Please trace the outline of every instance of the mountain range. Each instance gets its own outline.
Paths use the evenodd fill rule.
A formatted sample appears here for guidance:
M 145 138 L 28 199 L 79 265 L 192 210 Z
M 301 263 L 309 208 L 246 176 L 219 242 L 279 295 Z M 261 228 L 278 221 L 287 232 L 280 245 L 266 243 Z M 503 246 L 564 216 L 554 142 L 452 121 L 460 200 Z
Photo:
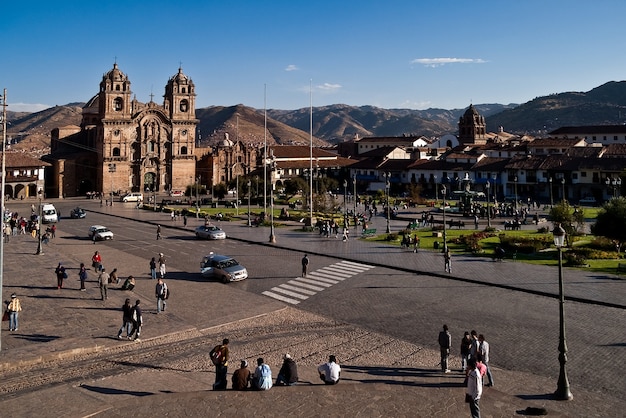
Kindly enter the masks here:
M 568 92 L 539 97 L 523 104 L 474 104 L 475 108 L 485 117 L 488 131 L 497 132 L 500 128 L 509 133 L 541 136 L 562 126 L 599 125 L 617 125 L 626 123 L 626 81 L 612 81 L 586 92 Z M 326 146 L 351 139 L 355 137 L 408 135 L 434 137 L 457 132 L 457 122 L 466 109 L 432 109 L 422 110 L 400 109 L 385 109 L 372 106 L 355 106 L 337 104 L 313 108 L 313 143 L 317 146 Z M 196 109 L 200 143 L 206 146 L 217 144 L 227 136 L 232 140 L 262 144 L 267 138 L 268 144 L 309 144 L 310 136 L 311 108 L 303 108 L 295 110 L 256 109 L 239 104 L 235 106 L 213 106 Z M 8 130 L 7 135 L 13 139 L 14 148 L 24 149 L 37 153 L 46 153 L 50 145 L 50 131 L 56 127 L 80 124 L 82 103 L 72 103 L 33 113 L 7 111 Z

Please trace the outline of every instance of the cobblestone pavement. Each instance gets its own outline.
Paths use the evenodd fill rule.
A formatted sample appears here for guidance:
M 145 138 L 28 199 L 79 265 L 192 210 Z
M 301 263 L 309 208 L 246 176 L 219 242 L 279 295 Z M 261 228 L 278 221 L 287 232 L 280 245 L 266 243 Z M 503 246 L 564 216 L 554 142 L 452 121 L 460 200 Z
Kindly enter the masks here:
M 114 336 L 119 325 L 110 320 L 119 316 L 119 309 L 127 293 L 112 291 L 110 301 L 101 302 L 92 276 L 87 292 L 54 289 L 52 271 L 58 259 L 79 261 L 73 254 L 86 251 L 75 245 L 56 241 L 46 247 L 44 256 L 33 256 L 36 245 L 30 236 L 19 236 L 5 246 L 3 296 L 15 292 L 21 295 L 25 306 L 19 331 L 10 334 L 3 325 L 0 377 L 6 384 L 0 391 L 0 410 L 12 411 L 11 416 L 143 416 L 150 413 L 166 416 L 357 416 L 433 416 L 452 417 L 468 415 L 468 408 L 463 402 L 462 376 L 458 373 L 444 374 L 437 372 L 438 354 L 432 350 L 293 308 L 266 297 L 246 293 L 227 286 L 209 284 L 213 300 L 246 300 L 246 304 L 206 304 L 206 317 L 227 318 L 221 321 L 206 320 L 200 328 L 183 320 L 178 314 L 150 315 L 141 342 L 118 341 Z M 600 393 L 574 389 L 574 402 L 551 401 L 550 393 L 556 384 L 545 377 L 498 369 L 498 387 L 485 389 L 481 405 L 484 417 L 500 417 L 516 415 L 529 406 L 544 406 L 551 416 L 622 416 L 626 402 Z M 276 373 L 286 346 L 299 365 L 301 385 L 289 388 L 274 388 L 267 392 L 213 392 L 208 390 L 215 376 L 205 351 L 225 336 L 231 337 L 233 357 L 251 360 L 262 355 Z M 521 263 L 493 263 L 457 255 L 452 270 L 456 279 L 523 288 L 531 292 L 557 294 L 553 271 L 535 270 Z M 378 245 L 351 239 L 336 255 L 344 259 L 402 268 L 434 275 L 445 275 L 440 254 L 422 251 L 419 262 L 411 264 L 410 253 L 391 256 Z M 612 276 L 597 277 L 567 270 L 566 296 L 602 305 L 620 306 L 624 299 L 624 282 Z M 118 353 L 126 371 L 112 375 L 97 368 L 86 370 L 84 376 L 62 376 L 72 363 Z M 277 246 L 328 255 L 318 237 L 277 228 Z M 342 382 L 333 388 L 317 384 L 314 368 L 331 352 L 341 353 Z M 179 341 L 181 353 L 199 338 L 206 340 L 204 349 L 177 357 L 148 357 L 149 347 Z M 164 214 L 135 210 L 129 205 L 118 204 L 112 208 L 90 208 L 143 221 L 173 226 L 163 221 Z M 240 227 L 229 232 L 232 238 L 266 244 L 268 229 Z M 145 262 L 133 256 L 109 249 L 109 255 L 124 263 Z M 136 362 L 126 360 L 128 351 L 138 357 Z M 144 300 L 152 300 L 152 295 L 132 294 Z M 623 357 L 616 360 L 616 367 L 623 367 Z M 59 240 L 63 235 L 63 220 L 59 226 Z M 112 363 L 110 359 L 97 364 Z

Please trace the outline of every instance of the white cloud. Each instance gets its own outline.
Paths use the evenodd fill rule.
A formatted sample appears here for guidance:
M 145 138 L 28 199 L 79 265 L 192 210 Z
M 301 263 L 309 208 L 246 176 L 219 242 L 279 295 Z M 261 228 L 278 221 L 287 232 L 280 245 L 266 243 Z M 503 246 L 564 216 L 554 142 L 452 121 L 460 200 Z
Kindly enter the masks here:
M 315 86 L 317 90 L 319 90 L 327 92 L 333 92 L 339 90 L 342 86 L 339 84 L 324 83 L 320 85 Z
M 425 101 L 417 102 L 409 100 L 405 100 L 397 107 L 401 109 L 406 108 L 411 109 L 424 110 L 432 107 L 432 102 L 430 101 Z
M 435 67 L 442 66 L 448 64 L 481 64 L 487 62 L 482 59 L 460 58 L 419 58 L 411 61 L 411 64 L 421 64 L 428 67 Z
M 53 106 L 43 104 L 39 104 L 17 103 L 8 103 L 7 110 L 18 112 L 38 112 L 49 108 Z
M 288 65 L 285 69 L 285 71 L 295 71 L 300 69 L 295 65 L 292 64 Z

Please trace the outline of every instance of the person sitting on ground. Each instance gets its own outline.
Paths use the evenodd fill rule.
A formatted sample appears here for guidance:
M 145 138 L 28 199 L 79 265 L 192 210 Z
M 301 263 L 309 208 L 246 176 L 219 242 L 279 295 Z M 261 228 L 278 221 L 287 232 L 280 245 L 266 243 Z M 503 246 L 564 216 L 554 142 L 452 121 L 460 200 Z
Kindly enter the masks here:
M 341 369 L 337 362 L 335 355 L 330 355 L 328 362 L 323 364 L 318 367 L 318 372 L 321 380 L 327 385 L 333 385 L 338 383 L 340 378 L 340 373 Z
M 239 369 L 235 370 L 232 377 L 232 386 L 233 390 L 244 390 L 248 389 L 252 377 L 250 371 L 248 368 L 248 363 L 246 360 L 242 360 Z
M 134 276 L 130 275 L 124 282 L 121 288 L 121 290 L 133 290 L 135 286 L 135 280 Z
M 259 390 L 269 390 L 272 386 L 272 375 L 270 367 L 266 364 L 264 362 L 263 358 L 258 358 L 257 361 L 258 366 L 255 370 L 252 382 L 254 389 Z
M 115 284 L 119 284 L 120 280 L 118 277 L 117 270 L 117 268 L 114 268 L 109 275 L 109 283 Z
M 298 380 L 297 365 L 289 353 L 284 355 L 284 360 L 276 380 L 276 385 L 284 385 L 291 386 L 296 384 Z

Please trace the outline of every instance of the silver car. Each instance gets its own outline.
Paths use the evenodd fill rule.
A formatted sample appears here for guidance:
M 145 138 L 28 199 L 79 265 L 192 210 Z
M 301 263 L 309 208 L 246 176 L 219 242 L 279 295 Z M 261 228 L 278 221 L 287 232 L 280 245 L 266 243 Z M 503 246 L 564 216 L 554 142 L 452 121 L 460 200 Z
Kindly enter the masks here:
M 100 225 L 94 225 L 89 228 L 88 235 L 92 240 L 112 240 L 114 236 L 113 232 L 104 226 Z
M 220 228 L 213 225 L 203 226 L 196 227 L 195 232 L 196 237 L 202 239 L 208 239 L 212 240 L 225 239 L 226 235 L 224 231 Z
M 227 256 L 216 254 L 212 252 L 205 256 L 200 265 L 200 272 L 203 277 L 214 277 L 226 283 L 243 280 L 249 276 L 246 268 L 238 263 L 235 259 Z

